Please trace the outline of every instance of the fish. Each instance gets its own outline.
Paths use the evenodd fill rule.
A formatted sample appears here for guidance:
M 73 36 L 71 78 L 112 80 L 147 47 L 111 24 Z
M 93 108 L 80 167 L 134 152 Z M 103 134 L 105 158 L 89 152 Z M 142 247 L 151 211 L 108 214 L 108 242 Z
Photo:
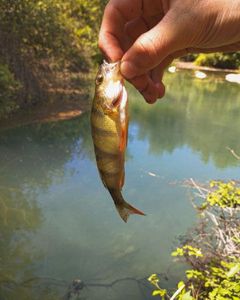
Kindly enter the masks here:
M 122 188 L 124 184 L 125 174 L 124 163 L 125 165 L 125 153 L 127 145 L 128 133 L 128 98 L 126 89 L 124 86 L 124 80 L 120 72 L 120 62 L 109 63 L 105 61 L 102 62 L 97 73 L 95 83 L 95 93 L 92 104 L 91 115 L 91 129 L 95 155 L 98 170 L 103 184 L 108 190 L 112 198 L 116 208 L 120 216 L 126 223 L 130 214 L 146 215 L 143 212 L 135 208 L 125 201 L 122 195 Z

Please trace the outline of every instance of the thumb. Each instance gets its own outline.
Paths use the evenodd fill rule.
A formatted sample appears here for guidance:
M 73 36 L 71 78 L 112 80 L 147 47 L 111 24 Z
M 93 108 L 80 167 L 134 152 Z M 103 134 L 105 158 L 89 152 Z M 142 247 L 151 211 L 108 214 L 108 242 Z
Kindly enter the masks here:
M 167 14 L 157 25 L 147 32 L 141 35 L 124 55 L 122 59 L 121 66 L 121 72 L 125 78 L 130 79 L 141 75 L 146 73 L 158 65 L 170 54 L 181 48 L 182 44 L 181 37 L 177 29 L 174 25 L 175 21 L 173 17 L 169 18 Z

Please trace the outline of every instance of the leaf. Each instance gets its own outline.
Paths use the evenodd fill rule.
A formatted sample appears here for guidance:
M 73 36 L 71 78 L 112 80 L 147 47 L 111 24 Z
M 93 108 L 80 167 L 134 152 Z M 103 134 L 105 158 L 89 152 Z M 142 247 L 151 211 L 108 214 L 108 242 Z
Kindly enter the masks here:
M 174 256 L 183 256 L 184 254 L 184 250 L 182 248 L 178 248 L 174 251 L 173 251 L 171 255 Z
M 228 277 L 231 277 L 238 273 L 240 270 L 240 263 L 237 263 L 236 265 L 231 268 L 227 274 Z
M 162 293 L 158 290 L 154 290 L 152 293 L 152 296 L 156 296 L 161 294 Z
M 152 274 L 148 279 L 149 282 L 155 285 L 155 284 L 159 282 L 159 280 L 157 274 Z
M 178 289 L 182 287 L 183 286 L 185 286 L 185 283 L 182 281 L 181 280 L 178 284 Z
M 182 296 L 182 300 L 194 300 L 194 299 L 191 295 L 190 291 L 189 291 Z
M 158 295 L 162 297 L 166 295 L 166 290 L 161 290 L 163 289 L 159 290 L 155 290 L 152 292 L 152 296 L 158 296 Z

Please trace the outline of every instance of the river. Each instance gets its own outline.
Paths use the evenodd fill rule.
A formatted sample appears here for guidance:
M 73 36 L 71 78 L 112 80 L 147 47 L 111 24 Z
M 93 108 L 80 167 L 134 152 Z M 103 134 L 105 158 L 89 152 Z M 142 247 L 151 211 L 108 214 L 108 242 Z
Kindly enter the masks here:
M 0 131 L 0 257 L 1 261 L 0 276 L 0 299 L 22 300 L 29 299 L 33 300 L 78 299 L 132 300 L 151 299 L 151 289 L 146 279 L 151 273 L 159 273 L 164 287 L 173 288 L 178 280 L 184 279 L 184 266 L 173 261 L 171 253 L 179 244 L 179 239 L 197 223 L 197 216 L 189 200 L 194 193 L 184 184 L 190 177 L 199 182 L 207 183 L 212 179 L 230 180 L 239 178 L 240 164 L 228 149 L 240 154 L 240 90 L 238 84 L 224 82 L 223 75 L 210 74 L 203 80 L 195 78 L 193 71 L 182 71 L 174 74 L 167 74 L 165 78 L 167 93 L 164 99 L 153 105 L 146 104 L 135 90 L 129 86 L 130 118 L 129 138 L 126 161 L 126 176 L 123 194 L 128 202 L 146 213 L 145 217 L 132 215 L 127 224 L 123 223 L 115 209 L 109 194 L 101 183 L 96 167 L 90 133 L 88 111 L 76 119 L 42 124 L 36 124 Z M 85 285 L 78 295 L 70 292 L 72 285 L 72 280 L 81 279 Z

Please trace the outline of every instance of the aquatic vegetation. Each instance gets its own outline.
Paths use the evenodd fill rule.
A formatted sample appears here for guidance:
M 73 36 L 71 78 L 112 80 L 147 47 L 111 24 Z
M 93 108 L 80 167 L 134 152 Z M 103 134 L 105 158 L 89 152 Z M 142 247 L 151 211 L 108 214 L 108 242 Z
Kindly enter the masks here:
M 192 268 L 185 271 L 187 280 L 178 282 L 177 290 L 171 294 L 161 287 L 158 276 L 155 274 L 151 275 L 148 279 L 152 285 L 156 288 L 153 292 L 153 296 L 160 296 L 162 300 L 166 299 L 193 300 L 207 300 L 228 299 L 237 300 L 240 296 L 240 221 L 240 202 L 239 204 L 240 189 L 236 182 L 230 182 L 226 183 L 218 181 L 214 181 L 210 183 L 210 189 L 196 185 L 195 181 L 191 181 L 198 192 L 198 196 L 205 201 L 199 205 L 194 203 L 194 207 L 199 211 L 201 217 L 199 225 L 191 235 L 186 235 L 186 241 L 183 245 L 172 252 L 172 256 L 176 257 L 189 264 Z

